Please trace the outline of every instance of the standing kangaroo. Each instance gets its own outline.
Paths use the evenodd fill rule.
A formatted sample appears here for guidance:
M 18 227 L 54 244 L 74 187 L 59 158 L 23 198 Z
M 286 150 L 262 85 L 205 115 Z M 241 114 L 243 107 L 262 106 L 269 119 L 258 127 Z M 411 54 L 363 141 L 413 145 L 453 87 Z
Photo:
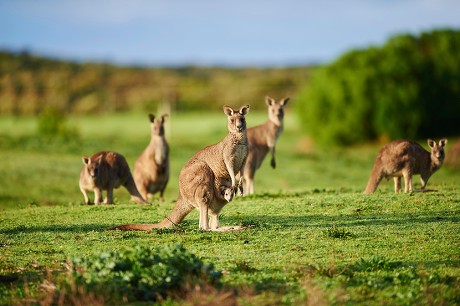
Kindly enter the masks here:
M 223 140 L 216 144 L 204 148 L 193 155 L 182 169 L 179 176 L 179 193 L 177 201 L 172 213 L 161 222 L 153 224 L 131 224 L 116 226 L 109 229 L 132 230 L 150 230 L 154 228 L 167 228 L 179 224 L 195 208 L 199 210 L 199 228 L 205 230 L 217 230 L 219 226 L 219 213 L 227 203 L 228 199 L 225 195 L 225 186 L 229 185 L 233 194 L 241 187 L 237 185 L 236 173 L 243 174 L 248 152 L 245 117 L 249 110 L 249 105 L 242 106 L 239 110 L 234 110 L 225 104 L 223 108 L 228 120 L 228 134 Z
M 267 153 L 270 152 L 271 156 L 271 164 L 272 168 L 276 168 L 275 151 L 275 146 L 277 141 L 283 130 L 284 108 L 287 104 L 290 98 L 284 98 L 278 103 L 273 99 L 267 96 L 265 100 L 268 107 L 268 120 L 263 124 L 247 129 L 248 145 L 249 151 L 244 174 L 245 186 L 245 194 L 254 194 L 254 178 L 256 170 L 260 167 Z
M 412 192 L 412 176 L 416 174 L 421 174 L 421 189 L 424 190 L 429 179 L 434 172 L 441 168 L 445 157 L 444 146 L 448 143 L 446 138 L 440 140 L 438 144 L 434 141 L 430 139 L 426 140 L 432 152 L 426 151 L 423 147 L 413 141 L 405 140 L 400 140 L 392 142 L 384 146 L 379 152 L 377 156 L 366 188 L 364 192 L 366 194 L 373 193 L 382 179 L 392 177 L 394 178 L 394 188 L 396 193 L 400 192 L 401 188 L 401 177 L 404 177 L 405 187 L 404 192 Z
M 104 201 L 105 204 L 113 204 L 113 189 L 122 185 L 128 190 L 131 195 L 133 200 L 139 203 L 150 204 L 142 196 L 137 189 L 126 160 L 122 155 L 115 152 L 104 152 L 95 153 L 89 157 L 84 156 L 82 157 L 83 165 L 80 175 L 79 185 L 84 197 L 86 204 L 92 204 L 86 191 L 93 191 L 95 195 L 95 204 L 100 204 L 102 201 L 102 191 L 107 190 L 107 196 Z
M 151 123 L 151 139 L 149 144 L 135 162 L 133 174 L 134 180 L 139 191 L 143 198 L 147 199 L 155 193 L 160 191 L 160 199 L 164 201 L 164 191 L 169 179 L 169 147 L 164 136 L 164 123 L 167 116 L 166 114 L 162 115 L 160 119 L 155 119 L 155 115 L 149 114 L 149 118 Z

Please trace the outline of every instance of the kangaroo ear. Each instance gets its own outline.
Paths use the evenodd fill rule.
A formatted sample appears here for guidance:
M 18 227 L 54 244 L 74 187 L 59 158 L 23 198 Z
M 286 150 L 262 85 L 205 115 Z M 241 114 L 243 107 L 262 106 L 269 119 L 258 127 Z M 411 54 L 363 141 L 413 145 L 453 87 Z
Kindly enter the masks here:
M 241 107 L 240 106 L 239 113 L 244 116 L 249 112 L 250 107 L 249 105 L 245 105 Z
M 433 149 L 436 145 L 436 142 L 431 139 L 429 139 L 428 138 L 427 143 L 429 146 L 429 147 Z
M 445 138 L 441 139 L 439 142 L 439 146 L 442 147 L 443 147 L 447 144 L 448 140 Z
M 97 156 L 94 162 L 97 164 L 100 164 L 103 158 L 103 155 L 101 154 Z M 116 154 L 113 152 L 108 152 L 107 155 L 112 155 L 113 158 L 115 158 Z
M 161 122 L 164 123 L 166 118 L 170 117 L 169 116 L 168 114 L 163 114 L 161 118 Z
M 82 156 L 82 160 L 83 164 L 88 165 L 90 161 L 90 159 L 86 156 Z
M 291 98 L 288 97 L 284 98 L 284 99 L 280 101 L 280 105 L 284 107 L 288 102 L 290 99 Z
M 149 116 L 150 123 L 151 121 L 153 124 L 155 117 L 154 115 L 150 113 L 148 116 Z
M 268 96 L 265 97 L 265 104 L 266 102 L 267 106 L 271 106 L 277 102 L 272 98 Z
M 224 113 L 228 116 L 232 116 L 234 114 L 234 110 L 230 107 L 228 105 L 224 105 L 223 107 Z

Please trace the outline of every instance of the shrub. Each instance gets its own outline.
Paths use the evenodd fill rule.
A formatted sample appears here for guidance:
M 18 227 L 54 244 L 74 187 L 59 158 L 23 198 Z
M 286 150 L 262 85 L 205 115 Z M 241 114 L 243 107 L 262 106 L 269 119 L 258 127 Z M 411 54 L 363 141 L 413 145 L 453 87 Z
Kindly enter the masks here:
M 132 300 L 154 301 L 172 294 L 180 296 L 186 286 L 194 286 L 198 284 L 219 284 L 221 274 L 210 265 L 205 264 L 195 255 L 185 250 L 182 245 L 165 245 L 154 249 L 140 246 L 118 252 L 103 253 L 87 258 L 80 257 L 73 260 L 75 277 L 78 284 L 84 286 L 88 292 L 100 293 L 117 301 L 122 298 Z
M 42 138 L 50 140 L 58 140 L 68 142 L 79 140 L 79 134 L 77 130 L 72 128 L 68 127 L 67 123 L 66 118 L 62 113 L 57 110 L 53 108 L 47 108 L 42 111 L 38 118 L 38 133 Z
M 460 58 L 457 51 L 460 47 L 460 31 L 448 30 L 439 30 L 417 36 L 401 35 L 393 37 L 383 46 L 348 52 L 329 65 L 316 70 L 309 84 L 299 93 L 299 115 L 305 131 L 315 139 L 319 144 L 328 145 L 332 144 L 345 145 L 376 139 L 383 136 L 393 139 L 402 138 L 422 138 L 452 135 L 460 132 L 460 128 L 455 117 L 460 111 Z

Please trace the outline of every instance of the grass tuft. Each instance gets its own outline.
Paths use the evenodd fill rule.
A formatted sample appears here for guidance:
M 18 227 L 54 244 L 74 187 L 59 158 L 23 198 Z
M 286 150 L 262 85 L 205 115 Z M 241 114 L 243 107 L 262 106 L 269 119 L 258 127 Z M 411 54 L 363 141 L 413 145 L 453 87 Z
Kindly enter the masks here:
M 346 239 L 353 238 L 354 236 L 352 233 L 343 228 L 340 228 L 334 225 L 331 226 L 331 227 L 324 231 L 326 237 L 338 239 Z

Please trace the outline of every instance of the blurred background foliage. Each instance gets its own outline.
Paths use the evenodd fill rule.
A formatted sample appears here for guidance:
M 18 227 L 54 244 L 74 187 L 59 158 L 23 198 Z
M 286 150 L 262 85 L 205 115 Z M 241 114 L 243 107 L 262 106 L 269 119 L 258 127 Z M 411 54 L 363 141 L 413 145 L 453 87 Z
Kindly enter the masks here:
M 270 68 L 245 67 L 241 68 L 219 67 L 137 67 L 117 66 L 106 63 L 80 63 L 44 58 L 25 52 L 15 53 L 6 51 L 0 52 L 0 115 L 40 115 L 44 120 L 41 133 L 56 132 L 64 137 L 79 133 L 63 126 L 62 119 L 71 114 L 102 114 L 128 111 L 159 112 L 220 109 L 223 104 L 238 106 L 247 102 L 256 110 L 265 110 L 264 97 L 269 95 L 278 99 L 287 96 L 291 97 L 304 131 L 317 143 L 323 145 L 349 145 L 370 141 L 403 138 L 417 139 L 431 137 L 460 135 L 460 126 L 457 121 L 460 113 L 460 30 L 438 29 L 416 35 L 402 34 L 392 37 L 382 46 L 373 46 L 349 51 L 328 65 Z M 55 122 L 46 124 L 50 115 Z
M 220 110 L 224 103 L 237 106 L 243 103 L 257 104 L 262 105 L 266 94 L 279 98 L 294 94 L 302 83 L 306 82 L 310 69 L 306 67 L 268 68 L 250 68 L 190 67 L 164 68 L 134 67 L 124 67 L 103 63 L 76 63 L 49 59 L 32 55 L 27 52 L 15 53 L 5 51 L 0 53 L 0 114 L 17 115 L 35 115 L 50 107 L 66 114 L 83 114 L 106 113 L 125 111 L 153 111 L 166 105 L 169 109 L 182 111 L 189 110 L 215 109 Z
M 299 114 L 305 132 L 312 136 L 316 142 L 325 145 L 333 144 L 348 145 L 378 139 L 385 140 L 403 138 L 411 138 L 415 139 L 431 137 L 459 135 L 460 125 L 457 121 L 460 117 L 460 31 L 450 30 L 434 30 L 417 36 L 409 35 L 397 35 L 389 39 L 383 46 L 351 51 L 343 55 L 332 63 L 317 70 L 297 98 Z

